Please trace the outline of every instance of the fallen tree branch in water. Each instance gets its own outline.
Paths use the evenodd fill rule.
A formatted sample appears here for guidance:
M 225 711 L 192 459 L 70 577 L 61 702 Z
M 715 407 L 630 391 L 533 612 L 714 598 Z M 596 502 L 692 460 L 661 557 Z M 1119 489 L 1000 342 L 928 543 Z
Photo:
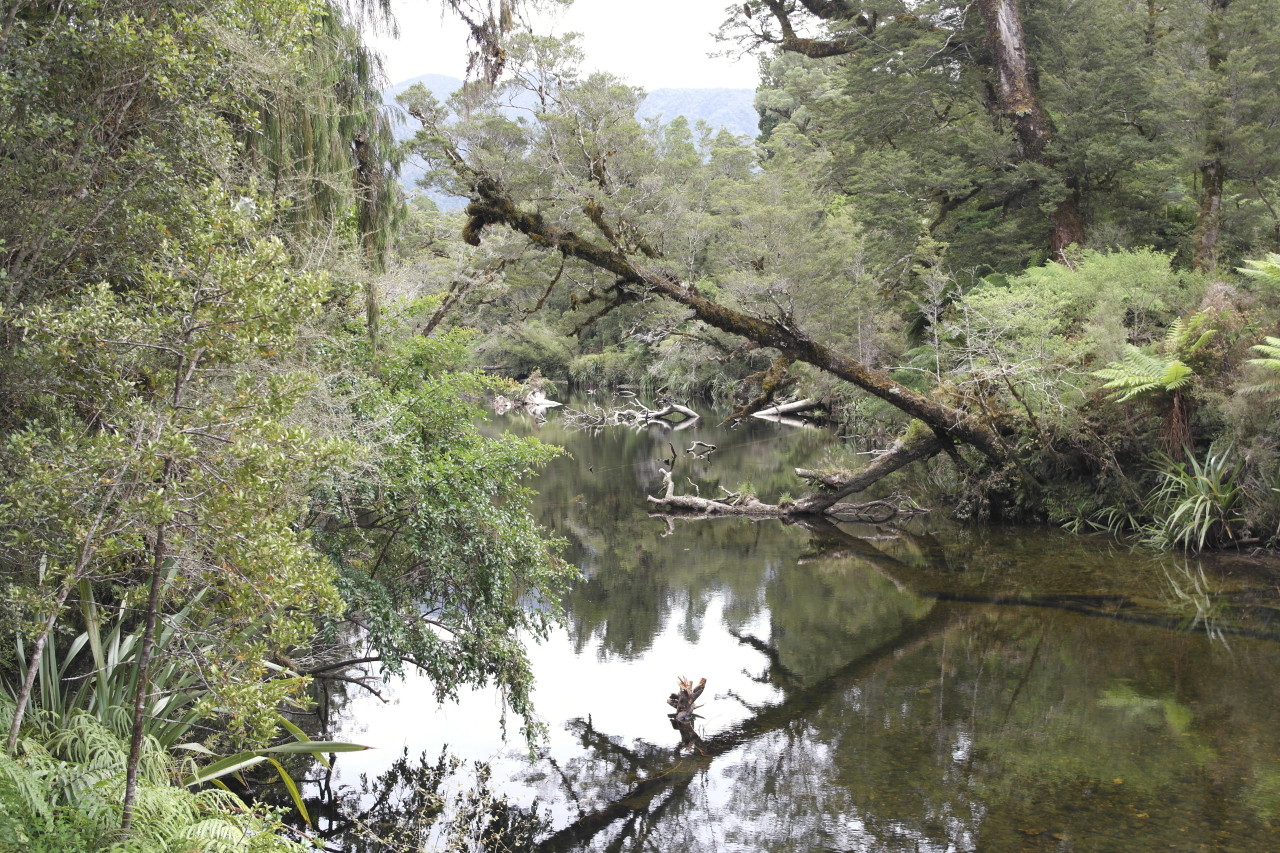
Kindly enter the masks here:
M 666 765 L 653 768 L 648 777 L 637 783 L 617 798 L 592 812 L 582 815 L 536 845 L 536 853 L 558 853 L 578 847 L 616 821 L 654 809 L 658 795 L 679 789 L 718 757 L 760 737 L 782 729 L 832 696 L 877 674 L 889 670 L 952 626 L 958 614 L 944 605 L 933 608 L 925 617 L 903 627 L 896 636 L 843 665 L 830 674 L 788 694 L 781 703 L 764 708 L 749 718 L 716 735 L 697 739 L 693 754 L 683 758 L 673 757 Z
M 663 497 L 646 496 L 646 500 L 664 511 L 690 513 L 711 516 L 735 515 L 762 518 L 825 516 L 844 521 L 871 523 L 885 523 L 903 514 L 914 514 L 924 511 L 904 499 L 879 500 L 861 504 L 839 503 L 845 497 L 860 492 L 909 463 L 936 455 L 942 450 L 942 443 L 936 435 L 924 429 L 910 429 L 872 464 L 857 472 L 819 472 L 796 468 L 796 474 L 816 485 L 818 489 L 795 500 L 772 504 L 763 503 L 753 496 L 730 493 L 724 499 L 711 499 L 688 495 L 676 495 L 671 471 L 662 468 L 664 491 Z
M 597 427 L 622 425 L 641 426 L 657 423 L 677 430 L 686 428 L 701 419 L 699 413 L 685 405 L 669 402 L 657 409 L 652 409 L 642 403 L 635 401 L 636 408 L 613 408 L 595 407 L 590 411 L 566 409 L 563 418 L 566 424 L 577 427 Z M 674 421 L 673 416 L 680 416 Z
M 787 403 L 783 403 L 767 407 L 752 413 L 753 417 L 762 417 L 777 416 L 809 411 L 822 407 L 823 403 L 818 400 L 805 398 Z

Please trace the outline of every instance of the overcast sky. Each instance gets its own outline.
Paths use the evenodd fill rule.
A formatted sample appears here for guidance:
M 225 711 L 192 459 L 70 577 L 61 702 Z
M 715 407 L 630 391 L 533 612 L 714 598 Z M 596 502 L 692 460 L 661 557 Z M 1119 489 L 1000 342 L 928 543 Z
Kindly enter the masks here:
M 572 31 L 583 33 L 582 45 L 587 55 L 585 70 L 605 70 L 623 77 L 626 81 L 650 90 L 665 87 L 723 88 L 756 88 L 757 66 L 755 58 L 708 58 L 708 54 L 726 49 L 712 38 L 725 16 L 725 0 L 644 0 L 640 4 L 618 0 L 574 0 L 572 7 L 555 17 L 540 19 L 549 32 L 560 34 Z M 442 15 L 439 0 L 392 0 L 401 33 L 399 40 L 372 38 L 368 41 L 385 56 L 387 76 L 392 83 L 429 73 L 463 77 L 466 66 L 466 29 L 453 18 Z

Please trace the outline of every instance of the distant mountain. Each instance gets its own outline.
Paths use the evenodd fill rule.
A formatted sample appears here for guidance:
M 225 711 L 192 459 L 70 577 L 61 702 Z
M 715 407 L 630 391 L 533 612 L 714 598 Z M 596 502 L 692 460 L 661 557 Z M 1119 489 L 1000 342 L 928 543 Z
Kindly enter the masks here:
M 713 128 L 723 128 L 734 134 L 755 138 L 758 134 L 758 116 L 754 104 L 755 90 L 741 89 L 658 88 L 649 93 L 636 113 L 642 118 L 658 118 L 668 122 L 679 116 L 683 116 L 692 124 L 703 120 Z
M 754 105 L 754 90 L 744 89 L 658 88 L 649 93 L 637 111 L 639 118 L 655 118 L 668 122 L 682 115 L 692 124 L 703 121 L 713 128 L 723 128 L 736 135 L 756 137 L 758 118 Z M 463 84 L 460 79 L 443 75 L 427 74 L 396 83 L 383 90 L 383 100 L 396 115 L 395 136 L 401 140 L 411 138 L 416 130 L 415 124 L 396 103 L 395 97 L 415 84 L 421 83 L 439 100 L 443 101 Z M 402 167 L 401 182 L 411 193 L 426 170 L 421 163 L 411 160 Z M 444 210 L 456 210 L 462 206 L 462 200 L 430 192 L 429 196 Z

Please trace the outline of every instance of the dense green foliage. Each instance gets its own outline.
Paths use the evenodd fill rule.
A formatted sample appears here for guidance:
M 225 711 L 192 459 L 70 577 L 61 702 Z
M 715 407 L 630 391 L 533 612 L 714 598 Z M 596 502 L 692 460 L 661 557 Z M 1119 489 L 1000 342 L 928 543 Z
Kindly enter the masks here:
M 456 121 L 419 91 L 403 98 L 425 127 L 414 147 L 434 165 L 437 184 L 475 200 L 461 229 L 466 246 L 435 248 L 483 272 L 446 285 L 458 318 L 482 317 L 497 333 L 481 343 L 483 363 L 590 386 L 630 382 L 680 395 L 706 393 L 743 402 L 762 394 L 796 393 L 823 399 L 860 433 L 906 426 L 894 398 L 916 391 L 933 407 L 935 432 L 967 417 L 1001 438 L 959 466 L 941 465 L 935 477 L 962 516 L 994 515 L 1123 529 L 1178 526 L 1178 507 L 1167 500 L 1172 466 L 1229 454 L 1224 474 L 1239 491 L 1211 537 L 1194 524 L 1161 539 L 1189 546 L 1271 540 L 1280 526 L 1275 395 L 1247 397 L 1267 370 L 1267 336 L 1279 320 L 1270 214 L 1280 173 L 1261 151 L 1276 133 L 1266 117 L 1273 93 L 1261 71 L 1276 55 L 1275 3 L 1263 0 L 1213 12 L 1190 3 L 1157 11 L 1100 2 L 1071 7 L 1079 27 L 1060 27 L 1046 10 L 1026 10 L 1024 22 L 1049 144 L 1036 154 L 1020 136 L 1020 116 L 984 101 L 994 83 L 996 44 L 973 6 L 928 5 L 878 16 L 879 24 L 832 18 L 824 24 L 841 49 L 815 58 L 813 42 L 791 40 L 750 18 L 755 44 L 778 44 L 759 96 L 764 134 L 753 142 L 687 126 L 636 121 L 636 92 L 614 77 L 578 75 L 573 44 L 532 37 L 513 45 L 504 82 L 454 99 Z M 858 397 L 832 378 L 832 362 L 819 348 L 834 350 L 881 377 L 855 381 L 881 399 Z M 1228 98 L 1199 91 L 1228 81 L 1234 111 L 1229 135 L 1187 134 Z M 1049 262 L 1049 234 L 1076 215 L 1083 241 Z M 1201 172 L 1210 147 L 1223 179 L 1219 195 Z M 1217 205 L 1214 216 L 1195 213 L 1202 202 Z
M 30 738 L 23 738 L 15 754 L 0 753 L 0 850 L 64 853 L 107 849 L 133 853 L 176 850 L 249 851 L 256 853 L 283 853 L 313 849 L 290 837 L 278 814 L 262 807 L 248 808 L 231 792 L 213 787 L 197 792 L 172 784 L 180 766 L 175 757 L 153 741 L 147 741 L 143 752 L 138 817 L 129 838 L 119 837 L 120 803 L 129 751 L 127 732 L 114 731 L 93 715 L 79 711 L 61 718 L 43 717 Z M 7 725 L 13 706 L 0 702 L 0 717 Z
M 424 128 L 413 144 L 439 186 L 476 202 L 457 220 L 398 199 L 395 152 L 378 101 L 376 69 L 345 11 L 324 0 L 235 3 L 83 0 L 6 7 L 0 37 L 0 610 L 14 640 L 1 649 L 7 742 L 0 760 L 0 843 L 40 849 L 161 849 L 239 831 L 283 850 L 270 815 L 242 810 L 232 798 L 170 791 L 170 748 L 198 726 L 204 751 L 252 755 L 270 743 L 312 683 L 376 661 L 389 675 L 417 666 L 446 700 L 464 685 L 496 684 L 532 741 L 531 676 L 522 643 L 549 630 L 572 573 L 534 521 L 524 478 L 555 453 L 534 441 L 486 436 L 475 401 L 503 386 L 468 365 L 590 386 L 631 383 L 748 403 L 803 391 L 867 434 L 933 432 L 950 452 L 930 473 L 962 516 L 1009 515 L 1139 532 L 1157 543 L 1191 549 L 1274 540 L 1280 530 L 1280 368 L 1280 132 L 1276 128 L 1280 22 L 1276 0 L 1138 5 L 1105 0 L 1022 8 L 989 0 L 889 5 L 855 18 L 840 3 L 743 3 L 726 28 L 767 53 L 756 142 L 686 122 L 637 121 L 640 91 L 605 73 L 581 76 L 572 41 L 512 34 L 518 3 L 447 0 L 470 23 L 486 84 L 467 87 L 445 108 L 418 90 L 403 99 Z M 1020 56 L 1022 88 L 1007 85 Z
M 278 736 L 302 737 L 281 713 L 307 702 L 312 678 L 342 677 L 354 664 L 380 662 L 390 675 L 413 663 L 433 679 L 443 699 L 463 685 L 495 684 L 527 724 L 531 679 L 522 644 L 557 621 L 560 589 L 572 574 L 532 520 L 522 477 L 552 454 L 536 442 L 488 438 L 478 429 L 476 399 L 498 386 L 464 370 L 462 335 L 423 335 L 416 308 L 378 282 L 404 209 L 394 184 L 395 158 L 379 99 L 377 69 L 341 7 L 311 0 L 243 4 L 91 0 L 60 5 L 10 3 L 3 18 L 0 88 L 0 454 L 0 619 L 11 628 L 0 659 L 6 742 L 0 762 L 0 849 L 294 849 L 272 818 L 220 793 L 184 794 L 167 750 L 196 739 L 199 765 L 222 753 L 256 755 Z

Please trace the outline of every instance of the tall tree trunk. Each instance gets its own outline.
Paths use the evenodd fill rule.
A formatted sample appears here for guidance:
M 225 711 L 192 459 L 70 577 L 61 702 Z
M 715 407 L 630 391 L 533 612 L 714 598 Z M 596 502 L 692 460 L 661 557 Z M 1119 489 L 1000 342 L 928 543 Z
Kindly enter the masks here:
M 147 700 L 151 691 L 150 664 L 155 642 L 155 630 L 158 619 L 159 603 L 167 554 L 167 528 L 162 522 L 157 528 L 152 551 L 151 580 L 142 641 L 139 656 L 137 681 L 134 696 L 130 750 L 126 770 L 126 782 L 122 808 L 121 831 L 128 832 L 131 828 L 136 799 L 137 778 L 141 757 L 143 737 L 143 725 Z M 170 459 L 165 465 L 166 481 L 168 481 L 172 463 Z
M 138 663 L 138 673 L 134 696 L 130 751 L 126 768 L 126 783 L 122 806 L 121 830 L 126 833 L 131 829 L 136 796 L 137 778 L 141 757 L 145 711 L 151 688 L 151 658 L 154 650 L 164 574 L 169 558 L 169 525 L 161 520 L 156 526 L 152 550 L 152 561 L 149 593 Z M 169 405 L 174 409 L 180 408 L 185 387 L 192 379 L 200 363 L 204 348 L 200 347 L 189 355 L 179 355 Z M 159 483 L 162 492 L 174 488 L 177 471 L 177 463 L 174 456 L 165 456 Z M 152 438 L 157 441 L 163 436 L 163 427 L 157 427 Z
M 357 201 L 357 224 L 360 231 L 360 241 L 367 263 L 365 289 L 366 329 L 372 350 L 376 352 L 379 346 L 380 328 L 380 306 L 374 274 L 382 270 L 383 260 L 377 232 L 377 209 L 380 186 L 380 175 L 377 168 L 376 157 L 370 134 L 366 131 L 360 131 L 354 136 L 352 144 L 355 163 L 355 181 Z
M 996 80 L 997 108 L 1012 128 L 1020 156 L 1025 160 L 1057 169 L 1048 149 L 1056 133 L 1051 118 L 1039 103 L 1035 87 L 1035 69 L 1029 57 L 1017 0 L 978 0 L 977 6 L 985 24 Z M 1084 245 L 1084 221 L 1079 208 L 1079 190 L 1069 178 L 1066 182 L 1070 192 L 1059 204 L 1050 217 L 1051 232 L 1050 249 L 1055 259 L 1061 260 L 1065 249 L 1071 244 Z
M 1197 221 L 1193 236 L 1193 246 L 1192 269 L 1199 272 L 1211 272 L 1217 267 L 1217 249 L 1221 228 L 1221 206 L 1224 184 L 1224 164 L 1220 158 L 1210 153 L 1209 158 L 1199 167 L 1201 185 Z
M 1192 266 L 1193 270 L 1207 273 L 1217 267 L 1217 251 L 1221 228 L 1221 207 L 1226 173 L 1224 130 L 1221 117 L 1214 114 L 1212 105 L 1206 117 L 1207 135 L 1204 156 L 1199 167 L 1200 179 L 1200 193 L 1196 226 L 1194 230 Z M 1223 19 L 1231 0 L 1212 0 L 1205 29 L 1207 67 L 1210 73 L 1212 91 L 1218 81 L 1214 79 L 1220 72 L 1229 50 L 1222 36 Z

